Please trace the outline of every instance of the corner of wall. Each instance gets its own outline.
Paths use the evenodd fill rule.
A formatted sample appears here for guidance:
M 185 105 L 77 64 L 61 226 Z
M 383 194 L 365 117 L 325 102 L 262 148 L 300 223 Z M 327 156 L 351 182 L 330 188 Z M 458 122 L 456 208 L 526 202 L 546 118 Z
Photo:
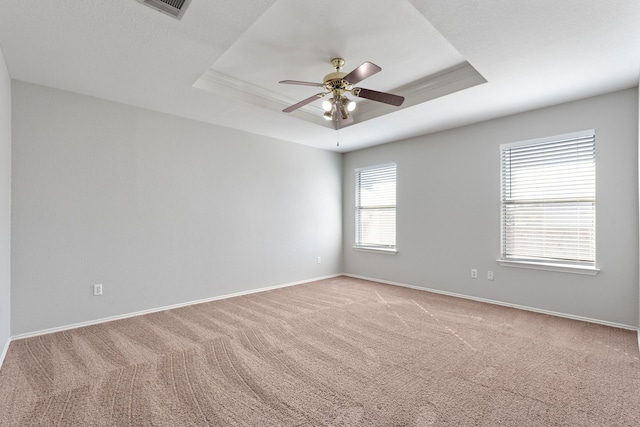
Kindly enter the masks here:
M 8 351 L 11 341 L 11 338 L 9 338 L 6 342 L 0 353 L 0 369 L 2 368 L 4 360 Z
M 11 250 L 10 246 L 11 224 L 11 147 L 12 142 L 11 125 L 11 110 L 12 106 L 11 87 L 11 80 L 1 46 L 0 47 L 0 170 L 2 174 L 0 178 L 0 270 L 2 274 L 0 278 L 0 348 L 2 352 L 0 356 L 0 368 L 11 340 L 11 265 L 10 258 Z

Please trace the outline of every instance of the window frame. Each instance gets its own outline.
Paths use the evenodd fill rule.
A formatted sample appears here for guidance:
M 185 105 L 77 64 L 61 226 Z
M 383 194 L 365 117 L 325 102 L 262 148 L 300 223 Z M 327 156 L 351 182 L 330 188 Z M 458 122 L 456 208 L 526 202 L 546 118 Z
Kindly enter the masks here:
M 357 251 L 372 252 L 393 255 L 397 254 L 397 169 L 397 165 L 394 161 L 387 163 L 379 164 L 357 168 L 354 171 L 354 188 L 355 192 L 354 209 L 354 240 L 353 249 Z M 394 202 L 393 208 L 394 210 L 394 245 L 389 245 L 361 244 L 359 236 L 359 213 L 362 208 L 359 204 L 359 174 L 363 171 L 388 168 L 393 166 L 395 175 Z
M 594 145 L 596 134 L 595 129 L 589 129 L 581 131 L 558 135 L 503 144 L 500 145 L 500 256 L 497 261 L 501 266 L 534 269 L 590 275 L 596 275 L 599 271 L 596 265 L 597 259 L 595 254 L 596 246 L 596 238 L 597 226 L 595 222 L 596 209 L 597 205 L 595 192 L 597 183 L 595 176 L 596 160 L 594 151 L 594 195 L 592 200 L 594 212 L 594 223 L 593 227 L 594 239 L 594 260 L 593 264 L 567 261 L 558 261 L 556 262 L 551 260 L 520 257 L 515 256 L 512 258 L 505 254 L 506 239 L 505 232 L 506 227 L 505 222 L 505 211 L 504 188 L 505 171 L 503 161 L 503 151 L 514 147 L 533 146 L 541 144 L 546 144 L 574 139 L 592 137 Z M 568 203 L 573 197 L 566 197 L 564 203 Z M 547 199 L 546 204 L 552 203 Z M 540 202 L 545 203 L 541 198 Z

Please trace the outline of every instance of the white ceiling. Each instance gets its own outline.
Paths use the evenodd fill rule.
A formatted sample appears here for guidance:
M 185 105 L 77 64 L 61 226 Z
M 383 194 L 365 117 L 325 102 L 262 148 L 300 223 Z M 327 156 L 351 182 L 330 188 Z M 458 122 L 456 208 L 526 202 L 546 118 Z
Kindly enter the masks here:
M 12 79 L 49 86 L 324 149 L 343 152 L 639 85 L 640 71 L 640 1 L 636 0 L 348 0 L 192 0 L 181 21 L 171 18 L 133 0 L 78 0 L 30 1 L 0 0 L 0 44 Z M 405 95 L 407 101 L 399 110 L 361 99 L 354 124 L 339 131 L 340 147 L 336 147 L 336 132 L 320 118 L 319 101 L 291 115 L 279 110 L 318 92 L 318 88 L 277 84 L 284 79 L 318 82 L 331 70 L 330 61 L 334 56 L 346 58 L 345 73 L 369 60 L 384 69 L 358 86 Z

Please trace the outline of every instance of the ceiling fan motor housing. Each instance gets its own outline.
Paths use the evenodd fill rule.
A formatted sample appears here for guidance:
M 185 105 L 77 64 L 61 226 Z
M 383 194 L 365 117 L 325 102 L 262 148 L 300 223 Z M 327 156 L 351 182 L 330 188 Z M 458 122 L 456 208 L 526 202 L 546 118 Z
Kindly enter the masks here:
M 328 74 L 324 77 L 323 82 L 325 89 L 330 92 L 337 96 L 342 95 L 346 91 L 350 90 L 352 85 L 347 81 L 343 78 L 348 74 L 340 71 L 345 64 L 345 60 L 341 58 L 334 58 L 331 60 L 331 64 L 336 71 Z
M 345 91 L 350 90 L 351 84 L 343 78 L 347 75 L 347 73 L 336 71 L 337 72 L 330 73 L 325 76 L 323 80 L 323 84 L 326 90 L 330 92 L 340 91 L 340 94 Z

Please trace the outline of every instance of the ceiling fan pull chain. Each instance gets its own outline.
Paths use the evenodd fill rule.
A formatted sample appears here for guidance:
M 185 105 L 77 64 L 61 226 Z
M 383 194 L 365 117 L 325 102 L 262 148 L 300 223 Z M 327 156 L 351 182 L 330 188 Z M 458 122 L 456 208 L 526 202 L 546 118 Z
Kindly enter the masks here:
M 337 127 L 336 131 L 337 139 L 337 145 L 335 146 L 339 147 L 340 144 L 339 139 L 339 130 Z

